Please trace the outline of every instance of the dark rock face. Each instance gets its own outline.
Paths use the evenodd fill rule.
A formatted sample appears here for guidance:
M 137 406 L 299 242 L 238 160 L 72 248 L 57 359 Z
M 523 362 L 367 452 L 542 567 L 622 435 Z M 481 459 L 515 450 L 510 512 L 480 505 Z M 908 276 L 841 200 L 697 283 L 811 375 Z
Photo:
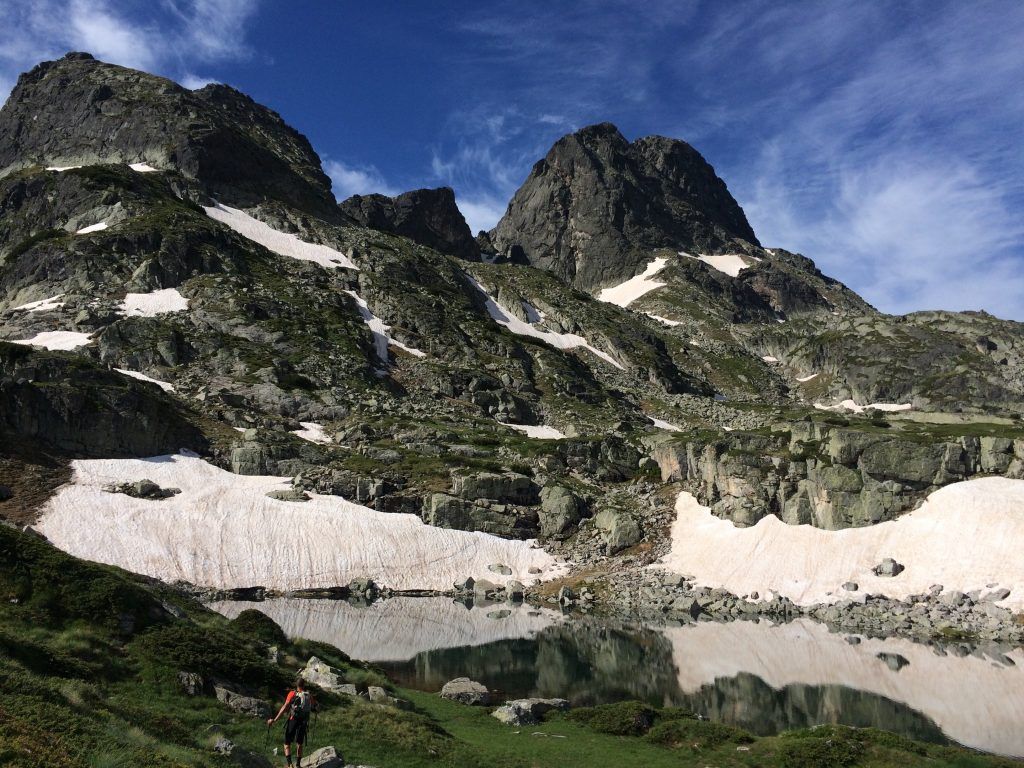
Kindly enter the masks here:
M 22 346 L 0 343 L 0 433 L 41 442 L 73 456 L 84 457 L 116 457 L 151 456 L 175 452 L 183 448 L 205 450 L 209 445 L 201 430 L 192 424 L 180 404 L 153 387 L 65 354 L 40 352 Z
M 378 194 L 352 196 L 339 204 L 340 211 L 357 225 L 402 236 L 441 252 L 471 261 L 479 261 L 481 249 L 456 204 L 452 188 L 442 187 L 435 189 L 423 189 L 407 192 L 392 198 Z
M 604 122 L 559 139 L 544 159 L 537 163 L 491 235 L 498 252 L 511 257 L 524 257 L 532 265 L 552 272 L 577 287 L 588 291 L 633 277 L 652 259 L 652 249 L 665 248 L 706 253 L 738 252 L 759 244 L 743 212 L 713 169 L 694 148 L 682 141 L 652 135 L 629 143 L 614 126 Z
M 199 181 L 205 192 L 229 204 L 244 208 L 272 198 L 333 221 L 338 218 L 329 180 L 309 142 L 273 112 L 226 85 L 212 85 L 192 92 L 167 79 L 97 61 L 87 54 L 74 53 L 54 62 L 44 62 L 20 77 L 0 115 L 0 175 L 34 164 L 49 166 L 91 165 L 101 163 L 146 163 L 159 169 L 175 169 L 187 178 Z

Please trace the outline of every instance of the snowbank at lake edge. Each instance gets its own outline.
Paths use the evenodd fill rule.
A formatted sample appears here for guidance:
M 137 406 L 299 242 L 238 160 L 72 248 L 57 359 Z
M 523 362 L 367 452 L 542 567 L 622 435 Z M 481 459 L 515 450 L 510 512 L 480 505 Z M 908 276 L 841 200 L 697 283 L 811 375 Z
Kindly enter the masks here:
M 776 593 L 802 605 L 829 603 L 870 593 L 897 599 L 928 592 L 932 585 L 967 592 L 994 584 L 1011 590 L 1010 596 L 997 604 L 1018 611 L 1024 609 L 1024 499 L 1024 481 L 991 476 L 952 484 L 932 493 L 921 507 L 896 519 L 866 527 L 829 531 L 806 525 L 790 526 L 771 514 L 749 528 L 738 528 L 730 521 L 717 518 L 688 492 L 681 492 L 676 503 L 677 518 L 671 529 L 671 551 L 655 566 L 695 577 L 698 585 L 724 588 L 737 595 Z M 890 556 L 906 568 L 896 577 L 876 576 L 871 569 Z M 860 585 L 857 594 L 844 591 L 840 585 L 850 581 Z
M 567 567 L 530 541 L 506 540 L 488 534 L 430 527 L 415 515 L 379 512 L 335 496 L 314 496 L 307 502 L 278 501 L 265 496 L 269 491 L 290 489 L 290 478 L 234 475 L 190 454 L 138 459 L 73 460 L 73 480 L 45 504 L 36 528 L 55 545 L 75 556 L 107 563 L 167 581 L 185 580 L 198 585 L 224 589 L 257 586 L 280 590 L 339 586 L 365 576 L 382 586 L 400 590 L 450 590 L 455 582 L 471 577 L 502 584 L 514 579 L 525 583 L 562 576 Z M 147 478 L 162 486 L 181 488 L 181 493 L 163 500 L 149 500 L 103 491 L 104 485 L 138 481 Z M 504 577 L 489 570 L 490 564 L 505 564 L 513 573 Z
M 1014 756 L 1024 755 L 1024 730 L 1019 727 L 1024 720 L 1024 651 L 1016 649 L 1001 657 L 1010 662 L 999 664 L 981 655 L 938 654 L 932 646 L 903 638 L 872 638 L 854 633 L 834 632 L 825 625 L 805 618 L 777 625 L 764 621 L 702 622 L 696 625 L 661 629 L 671 643 L 680 689 L 691 694 L 719 679 L 733 678 L 744 673 L 754 675 L 777 691 L 789 686 L 842 686 L 904 704 L 934 721 L 946 736 L 968 747 Z M 899 656 L 908 663 L 893 670 L 884 659 Z M 856 634 L 859 642 L 852 644 L 845 639 Z

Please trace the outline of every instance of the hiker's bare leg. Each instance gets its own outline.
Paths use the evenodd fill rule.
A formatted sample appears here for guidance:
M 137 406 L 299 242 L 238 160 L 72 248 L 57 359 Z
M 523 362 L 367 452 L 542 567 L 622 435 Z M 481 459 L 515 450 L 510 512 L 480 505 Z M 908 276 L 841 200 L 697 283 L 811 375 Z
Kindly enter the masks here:
M 286 761 L 290 763 L 290 743 L 286 742 L 284 745 L 284 754 Z
M 304 743 L 297 743 L 297 751 L 298 765 L 301 766 L 303 751 Z

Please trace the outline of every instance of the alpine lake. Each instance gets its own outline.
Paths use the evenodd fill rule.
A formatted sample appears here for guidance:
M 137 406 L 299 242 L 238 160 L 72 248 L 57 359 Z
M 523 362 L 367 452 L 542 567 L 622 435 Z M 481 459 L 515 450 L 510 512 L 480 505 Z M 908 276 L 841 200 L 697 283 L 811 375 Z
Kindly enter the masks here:
M 680 706 L 711 720 L 740 726 L 760 736 L 826 723 L 885 729 L 917 740 L 956 744 L 1006 756 L 1024 757 L 1024 653 L 1023 649 L 958 642 L 926 644 L 899 637 L 876 638 L 833 629 L 805 618 L 778 624 L 764 620 L 704 621 L 681 625 L 658 625 L 579 616 L 524 604 L 471 604 L 443 597 L 395 597 L 367 604 L 325 599 L 275 598 L 257 602 L 227 601 L 210 605 L 230 618 L 251 607 L 272 617 L 288 635 L 331 643 L 351 656 L 378 665 L 399 686 L 435 693 L 452 678 L 468 677 L 487 686 L 499 701 L 533 696 L 567 698 L 575 707 L 635 699 L 657 706 Z

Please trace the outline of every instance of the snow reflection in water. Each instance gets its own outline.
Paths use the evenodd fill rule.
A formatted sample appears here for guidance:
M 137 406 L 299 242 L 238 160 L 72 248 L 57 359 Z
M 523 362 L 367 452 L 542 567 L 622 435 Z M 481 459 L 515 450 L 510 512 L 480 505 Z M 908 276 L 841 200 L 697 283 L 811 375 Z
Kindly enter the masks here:
M 272 616 L 288 634 L 331 643 L 352 656 L 378 663 L 401 685 L 435 692 L 449 679 L 467 675 L 508 696 L 564 696 L 578 705 L 637 698 L 658 705 L 680 706 L 761 734 L 824 723 L 877 727 L 927 741 L 949 741 L 1005 755 L 1024 756 L 1024 651 L 992 648 L 972 649 L 964 645 L 930 646 L 899 638 L 877 639 L 831 632 L 824 626 L 804 619 L 776 626 L 766 622 L 703 623 L 679 627 L 629 626 L 565 620 L 555 611 L 500 605 L 469 607 L 445 598 L 396 598 L 365 606 L 326 600 L 276 599 L 258 603 L 219 603 L 212 607 L 231 617 L 252 606 Z

